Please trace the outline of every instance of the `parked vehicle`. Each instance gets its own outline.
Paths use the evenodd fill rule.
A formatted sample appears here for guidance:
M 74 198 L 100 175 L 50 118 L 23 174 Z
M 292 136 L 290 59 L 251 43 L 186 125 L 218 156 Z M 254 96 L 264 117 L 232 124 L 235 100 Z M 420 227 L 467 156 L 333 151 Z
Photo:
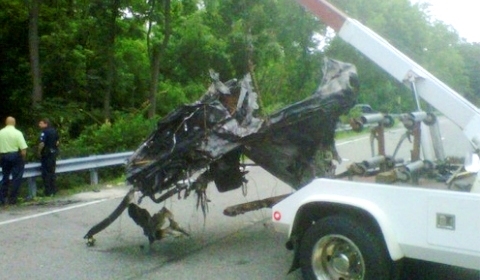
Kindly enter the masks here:
M 363 114 L 368 114 L 377 113 L 377 111 L 372 108 L 369 104 L 357 104 L 351 109 L 353 110 L 357 110 L 361 112 Z

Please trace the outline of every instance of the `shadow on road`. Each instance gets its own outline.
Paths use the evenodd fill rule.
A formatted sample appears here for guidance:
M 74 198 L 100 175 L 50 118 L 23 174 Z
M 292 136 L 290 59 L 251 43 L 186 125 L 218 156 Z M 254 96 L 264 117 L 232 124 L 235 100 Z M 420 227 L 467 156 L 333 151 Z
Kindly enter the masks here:
M 454 279 L 471 280 L 480 280 L 480 275 L 479 271 L 472 270 L 456 267 L 428 262 L 419 261 L 415 260 L 407 259 L 404 264 L 404 269 L 403 274 L 401 278 L 403 280 L 409 280 L 413 279 L 418 280 L 450 280 Z

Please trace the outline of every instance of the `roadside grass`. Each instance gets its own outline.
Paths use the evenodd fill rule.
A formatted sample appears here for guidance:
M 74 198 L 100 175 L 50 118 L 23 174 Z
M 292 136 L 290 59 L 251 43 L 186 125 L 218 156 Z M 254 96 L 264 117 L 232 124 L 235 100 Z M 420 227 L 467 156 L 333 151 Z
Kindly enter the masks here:
M 74 195 L 79 193 L 90 192 L 99 192 L 103 189 L 106 188 L 110 188 L 121 185 L 125 184 L 125 176 L 123 173 L 120 177 L 102 181 L 98 184 L 90 185 L 92 184 L 84 184 L 76 186 L 71 187 L 67 189 L 59 190 L 57 194 L 58 197 L 65 197 Z
M 22 206 L 23 205 L 27 206 L 32 205 L 50 204 L 57 200 L 66 198 L 72 196 L 76 194 L 88 192 L 99 192 L 103 189 L 117 186 L 125 184 L 125 175 L 122 175 L 116 178 L 111 179 L 107 179 L 102 181 L 98 184 L 93 185 L 83 182 L 79 183 L 77 178 L 71 174 L 63 174 L 61 179 L 57 181 L 58 188 L 57 193 L 54 197 L 44 196 L 43 193 L 43 184 L 40 178 L 37 178 L 37 195 L 31 199 L 27 199 L 28 193 L 28 184 L 22 184 L 21 191 L 18 197 L 18 205 Z M 61 186 L 64 181 L 69 181 L 69 188 L 62 188 Z M 73 183 L 77 181 L 77 184 Z

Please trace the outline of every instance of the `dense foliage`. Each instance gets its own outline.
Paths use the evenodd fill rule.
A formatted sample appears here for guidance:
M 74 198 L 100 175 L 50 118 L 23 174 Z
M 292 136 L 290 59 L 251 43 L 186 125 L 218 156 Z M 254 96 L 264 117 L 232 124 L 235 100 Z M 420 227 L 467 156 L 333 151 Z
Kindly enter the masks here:
M 146 1 L 104 0 L 80 1 L 50 0 L 0 0 L 0 87 L 2 91 L 0 117 L 15 116 L 31 147 L 35 147 L 38 131 L 35 124 L 40 117 L 50 117 L 62 135 L 62 158 L 132 150 L 149 134 L 156 120 L 180 104 L 194 101 L 205 91 L 209 83 L 208 69 L 215 69 L 223 79 L 238 78 L 249 72 L 253 74 L 256 89 L 259 93 L 264 112 L 269 112 L 308 96 L 318 85 L 321 78 L 322 57 L 326 56 L 353 63 L 357 66 L 361 82 L 360 103 L 369 103 L 376 109 L 389 112 L 397 112 L 413 107 L 413 98 L 407 87 L 394 80 L 350 46 L 333 36 L 324 25 L 292 0 L 150 0 Z M 479 101 L 480 85 L 480 44 L 463 41 L 451 27 L 428 17 L 426 4 L 413 5 L 407 0 L 331 0 L 333 4 L 382 35 L 394 45 L 456 90 L 475 102 Z

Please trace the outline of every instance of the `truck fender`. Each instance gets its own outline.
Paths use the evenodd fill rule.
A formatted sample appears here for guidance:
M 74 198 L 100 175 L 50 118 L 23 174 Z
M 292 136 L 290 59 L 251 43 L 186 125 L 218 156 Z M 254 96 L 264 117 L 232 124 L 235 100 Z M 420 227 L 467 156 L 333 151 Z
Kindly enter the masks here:
M 364 199 L 345 196 L 329 195 L 322 194 L 321 196 L 316 197 L 312 197 L 304 202 L 302 207 L 298 209 L 296 216 L 301 212 L 304 207 L 310 205 L 323 205 L 328 206 L 330 213 L 322 213 L 322 216 L 326 216 L 335 213 L 340 213 L 337 211 L 347 211 L 350 213 L 365 213 L 375 222 L 376 222 L 382 234 L 388 251 L 392 260 L 397 261 L 404 257 L 404 254 L 397 240 L 393 225 L 388 217 L 382 209 L 370 201 Z

